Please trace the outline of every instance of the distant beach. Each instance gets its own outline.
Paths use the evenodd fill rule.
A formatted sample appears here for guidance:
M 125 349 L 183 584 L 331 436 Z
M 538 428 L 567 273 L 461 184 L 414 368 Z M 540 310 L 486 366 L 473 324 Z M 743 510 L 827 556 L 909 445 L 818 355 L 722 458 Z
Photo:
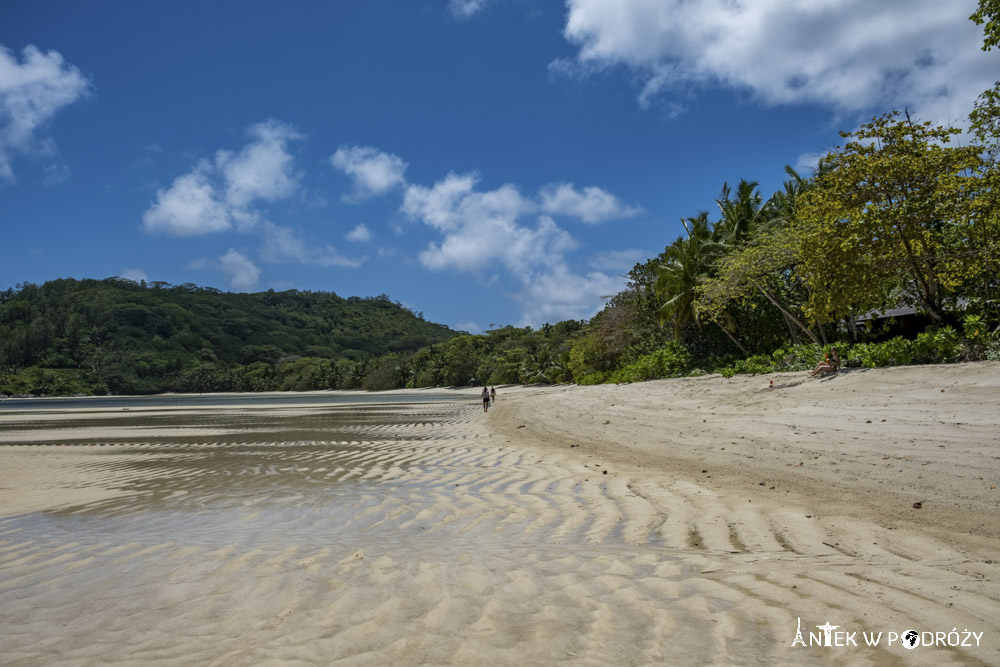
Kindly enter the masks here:
M 726 379 L 716 376 L 625 385 L 499 388 L 496 404 L 483 415 L 478 389 L 404 392 L 371 403 L 267 397 L 260 401 L 149 398 L 150 404 L 0 408 L 0 652 L 6 664 L 444 664 L 480 665 L 616 664 L 1000 664 L 1000 427 L 1000 363 L 846 371 L 816 380 L 799 373 Z M 854 635 L 856 644 L 817 645 L 823 624 Z M 931 645 L 911 649 L 888 638 L 911 630 L 930 632 Z M 952 629 L 981 634 L 968 645 L 947 645 Z M 865 646 L 861 632 L 884 633 L 877 646 Z

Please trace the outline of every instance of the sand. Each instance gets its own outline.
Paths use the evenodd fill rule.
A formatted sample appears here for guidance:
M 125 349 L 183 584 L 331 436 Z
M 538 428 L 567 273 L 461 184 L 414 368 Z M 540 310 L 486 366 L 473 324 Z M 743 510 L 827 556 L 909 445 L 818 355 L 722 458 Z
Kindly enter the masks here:
M 5 665 L 214 664 L 491 664 L 1000 664 L 1000 390 L 1000 363 L 848 371 L 816 380 L 801 373 L 727 379 L 708 377 L 600 387 L 499 388 L 497 404 L 485 415 L 474 387 L 450 402 L 337 408 L 328 406 L 208 407 L 170 411 L 0 412 L 0 654 Z M 888 639 L 911 628 L 935 645 L 909 649 Z M 826 623 L 839 626 L 829 646 L 795 644 L 797 628 L 815 645 Z M 862 633 L 882 633 L 878 646 L 866 646 Z

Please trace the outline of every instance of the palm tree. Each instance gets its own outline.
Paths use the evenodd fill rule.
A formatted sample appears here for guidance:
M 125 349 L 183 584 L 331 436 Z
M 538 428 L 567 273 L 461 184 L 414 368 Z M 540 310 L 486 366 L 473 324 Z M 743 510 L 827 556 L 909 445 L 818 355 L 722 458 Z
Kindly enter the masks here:
M 720 221 L 715 225 L 714 232 L 718 240 L 732 247 L 736 246 L 748 238 L 762 221 L 762 212 L 763 204 L 757 182 L 741 179 L 734 197 L 730 197 L 731 191 L 727 183 L 723 187 L 719 197 L 716 201 L 721 213 Z
M 686 322 L 692 321 L 700 327 L 699 312 L 697 306 L 696 289 L 701 282 L 708 277 L 711 265 L 722 251 L 722 245 L 716 240 L 707 212 L 702 212 L 697 216 L 681 220 L 688 237 L 678 237 L 665 251 L 665 261 L 662 265 L 654 288 L 661 304 L 659 312 L 661 325 L 673 319 L 675 337 L 679 338 L 681 329 Z
M 394 379 L 398 389 L 406 387 L 408 381 L 412 375 L 412 370 L 410 361 L 404 357 L 400 356 L 394 368 Z
M 728 249 L 717 231 L 721 226 L 711 224 L 706 211 L 693 218 L 681 219 L 688 237 L 679 237 L 665 251 L 666 260 L 662 265 L 654 288 L 661 303 L 659 314 L 661 325 L 673 318 L 675 339 L 679 339 L 682 328 L 685 323 L 692 320 L 700 329 L 701 321 L 699 306 L 698 287 L 711 276 L 713 265 Z M 743 354 L 747 354 L 746 348 L 731 331 L 735 328 L 735 318 L 727 311 L 712 319 Z M 729 188 L 724 186 L 724 195 Z

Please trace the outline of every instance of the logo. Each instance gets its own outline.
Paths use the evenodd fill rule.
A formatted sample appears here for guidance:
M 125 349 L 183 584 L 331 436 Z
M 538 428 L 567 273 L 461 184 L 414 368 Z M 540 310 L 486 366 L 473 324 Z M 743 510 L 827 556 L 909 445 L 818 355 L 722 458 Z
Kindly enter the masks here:
M 810 631 L 804 635 L 802 631 L 801 618 L 797 618 L 797 630 L 791 646 L 816 647 L 859 647 L 858 636 L 861 635 L 861 646 L 878 647 L 884 638 L 890 647 L 897 642 L 907 650 L 913 650 L 919 647 L 979 647 L 984 633 L 954 628 L 949 632 L 935 631 L 920 631 L 909 629 L 901 633 L 891 631 L 887 632 L 852 631 L 842 630 L 840 625 L 834 625 L 828 621 L 821 625 L 814 626 L 819 632 Z

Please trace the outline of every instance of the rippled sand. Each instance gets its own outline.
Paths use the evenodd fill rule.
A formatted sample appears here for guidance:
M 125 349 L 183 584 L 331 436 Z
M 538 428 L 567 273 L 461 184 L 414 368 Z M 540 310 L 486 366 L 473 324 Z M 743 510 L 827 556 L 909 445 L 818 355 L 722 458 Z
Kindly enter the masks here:
M 0 424 L 0 651 L 4 665 L 155 664 L 243 665 L 274 664 L 614 664 L 981 664 L 997 661 L 997 587 L 988 580 L 998 571 L 934 539 L 898 540 L 876 525 L 831 534 L 797 506 L 758 508 L 707 485 L 646 470 L 613 469 L 567 445 L 564 452 L 490 426 L 473 392 L 467 401 L 413 405 L 244 409 L 218 408 L 90 414 L 4 414 Z M 954 626 L 987 631 L 988 649 L 791 647 L 798 617 L 810 628 L 827 620 L 862 629 L 897 630 L 939 619 L 938 609 L 949 603 Z M 504 411 L 503 393 L 492 416 Z

